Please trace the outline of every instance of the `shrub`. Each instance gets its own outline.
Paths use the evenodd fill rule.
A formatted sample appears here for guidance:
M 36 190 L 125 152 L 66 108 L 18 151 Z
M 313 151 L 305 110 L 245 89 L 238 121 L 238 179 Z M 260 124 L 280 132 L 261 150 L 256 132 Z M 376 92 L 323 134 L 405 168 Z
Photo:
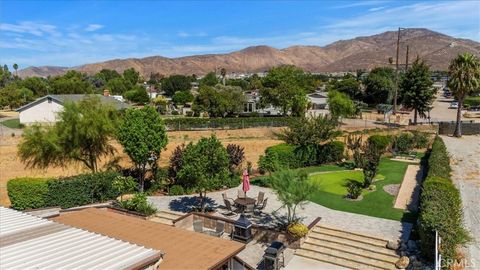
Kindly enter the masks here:
M 260 174 L 264 174 L 267 172 L 271 173 L 275 171 L 279 170 L 280 166 L 278 161 L 278 157 L 276 153 L 271 153 L 268 155 L 261 155 L 259 158 L 258 165 L 258 169 L 260 173 Z
M 175 196 L 177 195 L 181 195 L 185 194 L 185 192 L 182 186 L 178 185 L 173 185 L 169 190 L 169 195 Z
M 419 230 L 422 246 L 422 251 L 426 257 L 432 259 L 435 245 L 435 231 L 437 230 L 442 240 L 441 249 L 442 257 L 446 260 L 456 258 L 456 249 L 458 245 L 465 244 L 469 239 L 468 233 L 462 226 L 462 205 L 459 192 L 455 187 L 450 180 L 438 177 L 430 177 L 425 180 L 421 200 L 421 210 L 419 218 L 420 225 Z
M 93 203 L 106 201 L 110 199 L 115 199 L 121 193 L 112 185 L 119 175 L 118 173 L 110 172 L 99 172 L 101 173 L 83 174 L 66 178 L 49 180 L 47 183 L 48 187 L 48 191 L 46 195 L 46 201 L 48 206 L 58 206 L 62 208 L 68 208 Z
M 478 97 L 469 97 L 465 98 L 464 102 L 463 103 L 464 105 L 469 107 L 474 106 L 480 106 L 480 96 L 476 96 Z
M 413 139 L 413 147 L 416 148 L 424 148 L 428 147 L 429 140 L 429 136 L 427 133 L 418 131 L 414 131 L 412 132 L 413 136 L 412 141 Z
M 397 136 L 395 140 L 395 149 L 400 152 L 406 152 L 412 150 L 414 146 L 413 136 L 412 134 L 408 132 L 404 132 Z
M 157 210 L 152 204 L 147 201 L 147 197 L 146 194 L 142 193 L 136 193 L 133 198 L 129 200 L 118 202 L 121 207 L 125 209 L 133 211 L 149 216 L 155 213 Z
M 297 119 L 289 117 L 237 117 L 233 118 L 177 118 L 165 119 L 165 124 L 169 130 L 189 130 L 203 128 L 214 128 L 235 129 L 239 129 L 253 127 L 282 127 L 287 125 L 291 121 Z
M 296 158 L 301 165 L 302 166 L 308 166 L 317 165 L 319 162 L 319 147 L 315 145 L 304 145 L 306 146 L 301 146 L 297 147 L 294 151 Z
M 371 146 L 376 148 L 380 150 L 381 152 L 385 151 L 390 144 L 391 142 L 391 138 L 390 136 L 378 135 L 377 134 L 369 137 L 367 141 Z
M 428 176 L 436 176 L 449 179 L 451 170 L 448 153 L 446 147 L 441 138 L 437 136 L 434 140 L 430 154 L 428 160 Z
M 442 258 L 446 261 L 452 261 L 458 258 L 456 251 L 458 246 L 467 243 L 470 239 L 469 235 L 463 226 L 462 221 L 463 218 L 461 197 L 458 190 L 450 180 L 450 171 L 449 158 L 448 153 L 442 139 L 437 136 L 433 142 L 428 161 L 428 175 L 423 184 L 423 189 L 420 202 L 419 227 L 419 234 L 421 241 L 423 255 L 432 260 L 434 256 L 435 236 L 435 231 L 438 231 L 440 237 L 442 238 L 441 249 Z
M 346 185 L 347 191 L 348 192 L 347 197 L 353 199 L 357 199 L 361 194 L 363 189 L 362 187 L 362 183 L 359 182 L 354 180 L 349 180 Z
M 168 175 L 171 179 L 175 179 L 179 170 L 181 169 L 182 165 L 182 160 L 183 154 L 185 150 L 185 144 L 181 144 L 183 145 L 178 145 L 174 150 L 170 157 L 170 163 L 168 171 Z
M 337 141 L 333 141 L 328 143 L 321 146 L 320 145 L 319 155 L 318 159 L 321 164 L 326 163 L 330 163 L 337 162 L 341 161 L 344 157 L 345 145 L 343 142 Z
M 47 206 L 45 200 L 45 196 L 48 192 L 47 179 L 41 178 L 17 178 L 11 180 L 7 182 L 7 187 L 8 195 L 12 205 L 12 208 L 19 210 L 42 208 Z
M 300 238 L 303 237 L 308 234 L 308 227 L 301 223 L 295 222 L 291 224 L 290 224 L 287 229 L 289 234 L 290 234 L 296 238 Z
M 238 168 L 242 164 L 245 159 L 244 147 L 240 146 L 236 144 L 228 144 L 226 148 L 229 158 L 229 163 L 232 171 Z
M 275 145 L 267 148 L 265 151 L 266 156 L 272 155 L 276 155 L 280 168 L 285 168 L 285 169 L 289 168 L 291 169 L 293 168 L 297 168 L 302 166 L 301 162 L 299 161 L 295 153 L 296 146 L 283 143 L 281 144 Z

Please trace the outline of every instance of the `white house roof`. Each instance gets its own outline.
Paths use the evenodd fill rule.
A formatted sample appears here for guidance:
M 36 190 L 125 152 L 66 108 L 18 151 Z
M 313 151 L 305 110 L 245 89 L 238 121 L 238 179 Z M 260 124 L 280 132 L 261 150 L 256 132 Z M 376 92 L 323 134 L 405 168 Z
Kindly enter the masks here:
M 44 101 L 49 99 L 57 103 L 62 105 L 66 102 L 78 102 L 82 100 L 91 95 L 83 94 L 66 94 L 62 95 L 48 95 L 41 97 L 36 100 L 21 107 L 15 111 L 20 112 L 33 106 Z M 105 104 L 110 104 L 119 110 L 131 107 L 127 104 L 118 100 L 112 96 L 92 95 L 99 97 L 101 102 Z
M 326 104 L 327 102 L 328 97 L 327 93 L 321 92 L 316 92 L 308 95 L 307 96 L 311 103 L 318 104 Z
M 162 257 L 162 252 L 80 229 L 79 229 L 30 215 L 11 209 L 0 207 L 0 269 L 124 269 L 140 269 L 158 263 Z

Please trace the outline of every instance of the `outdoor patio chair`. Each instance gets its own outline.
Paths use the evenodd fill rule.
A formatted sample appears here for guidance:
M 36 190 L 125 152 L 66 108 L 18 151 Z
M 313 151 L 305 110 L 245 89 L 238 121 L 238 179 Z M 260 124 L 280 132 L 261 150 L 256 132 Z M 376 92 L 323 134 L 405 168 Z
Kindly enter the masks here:
M 238 190 L 238 196 L 237 194 L 238 198 L 245 198 L 246 196 L 245 192 L 242 190 Z
M 223 194 L 222 192 L 222 196 L 223 200 L 228 200 L 230 203 L 231 204 L 233 205 L 234 203 L 234 201 L 231 197 L 230 199 L 225 191 Z
M 264 202 L 260 205 L 257 205 L 256 210 L 258 210 L 257 214 L 259 212 L 260 212 L 266 208 L 268 198 L 266 198 L 262 201 Z
M 223 215 L 229 216 L 232 215 L 236 216 L 237 214 L 234 210 L 232 205 L 229 200 L 224 200 L 224 202 L 225 206 L 228 211 L 227 213 L 223 213 Z
M 256 206 L 257 204 L 257 206 L 262 204 L 264 200 L 264 197 L 265 193 L 263 192 L 259 192 L 257 199 Z
M 195 232 L 197 232 L 202 233 L 203 231 L 203 221 L 201 220 L 194 220 L 193 223 L 193 227 Z

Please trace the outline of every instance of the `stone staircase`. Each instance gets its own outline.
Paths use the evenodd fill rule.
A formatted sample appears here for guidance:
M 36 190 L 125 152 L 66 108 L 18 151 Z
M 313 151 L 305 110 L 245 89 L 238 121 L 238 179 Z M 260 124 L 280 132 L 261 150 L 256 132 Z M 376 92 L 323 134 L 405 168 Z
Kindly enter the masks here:
M 184 214 L 185 213 L 171 211 L 163 210 L 162 210 L 158 212 L 153 217 L 149 219 L 151 221 L 160 223 L 168 225 L 173 225 L 173 221 L 183 216 Z
M 295 253 L 297 255 L 327 263 L 333 264 L 350 269 L 374 269 L 376 270 L 381 269 L 388 270 L 395 269 L 395 263 L 399 258 L 395 251 L 386 248 L 388 240 L 383 239 L 362 234 L 345 231 L 335 228 L 318 224 L 309 232 L 307 239 Z

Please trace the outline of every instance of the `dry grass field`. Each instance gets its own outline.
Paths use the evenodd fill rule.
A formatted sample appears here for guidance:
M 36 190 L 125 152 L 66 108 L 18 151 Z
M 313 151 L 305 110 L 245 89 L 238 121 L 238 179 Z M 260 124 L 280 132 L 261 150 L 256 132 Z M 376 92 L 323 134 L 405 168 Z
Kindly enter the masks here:
M 265 128 L 251 128 L 253 129 L 233 130 L 218 130 L 169 132 L 169 143 L 166 150 L 162 153 L 160 161 L 160 166 L 167 166 L 172 151 L 180 144 L 198 140 L 199 138 L 209 136 L 213 133 L 226 145 L 230 143 L 234 143 L 245 147 L 246 160 L 251 161 L 255 167 L 259 157 L 267 147 L 277 144 L 281 142 L 275 138 L 273 131 L 279 129 Z M 8 197 L 6 189 L 6 185 L 8 180 L 18 177 L 47 177 L 68 176 L 77 174 L 85 171 L 82 167 L 73 165 L 62 168 L 49 168 L 45 170 L 39 170 L 27 169 L 20 161 L 17 157 L 17 146 L 20 141 L 20 137 L 0 136 L 0 205 L 9 205 Z M 118 150 L 117 153 L 122 159 L 121 166 L 129 166 L 129 158 L 123 153 L 120 144 L 115 144 Z

